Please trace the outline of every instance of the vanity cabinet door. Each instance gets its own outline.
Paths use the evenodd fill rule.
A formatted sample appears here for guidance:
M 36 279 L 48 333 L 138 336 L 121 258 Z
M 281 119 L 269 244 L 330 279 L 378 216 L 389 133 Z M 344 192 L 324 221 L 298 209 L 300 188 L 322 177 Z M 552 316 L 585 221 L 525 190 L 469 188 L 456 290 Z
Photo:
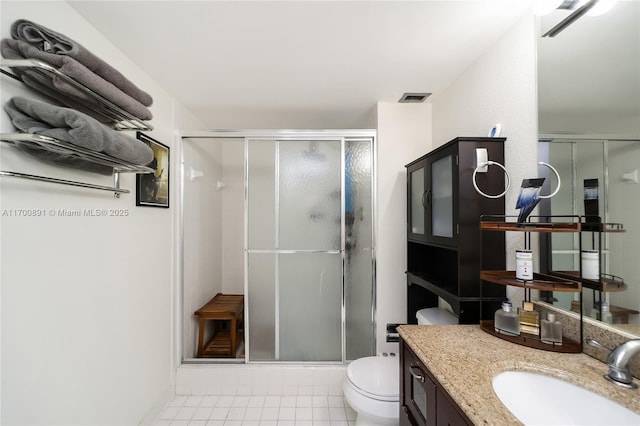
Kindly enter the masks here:
M 406 424 L 406 421 L 413 425 L 426 426 L 436 426 L 436 385 L 426 372 L 427 370 L 424 366 L 407 347 L 403 345 L 401 356 L 401 364 L 402 368 L 401 377 L 401 395 L 402 393 L 400 418 L 402 424 Z
M 473 423 L 467 420 L 465 416 L 458 411 L 457 404 L 453 401 L 451 399 L 447 393 L 439 387 L 437 390 L 437 426 L 463 426 L 472 425 Z

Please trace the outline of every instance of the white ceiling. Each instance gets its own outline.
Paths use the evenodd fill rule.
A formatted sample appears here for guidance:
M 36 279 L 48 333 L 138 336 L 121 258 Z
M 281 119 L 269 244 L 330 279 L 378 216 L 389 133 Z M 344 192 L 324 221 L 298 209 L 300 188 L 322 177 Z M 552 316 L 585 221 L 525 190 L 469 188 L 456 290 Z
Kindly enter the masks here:
M 278 2 L 214 1 L 69 1 L 72 7 L 110 40 L 169 93 L 198 117 L 208 129 L 237 128 L 361 128 L 371 126 L 369 119 L 378 101 L 396 102 L 404 92 L 431 92 L 433 100 L 529 10 L 529 0 L 424 1 L 282 1 Z

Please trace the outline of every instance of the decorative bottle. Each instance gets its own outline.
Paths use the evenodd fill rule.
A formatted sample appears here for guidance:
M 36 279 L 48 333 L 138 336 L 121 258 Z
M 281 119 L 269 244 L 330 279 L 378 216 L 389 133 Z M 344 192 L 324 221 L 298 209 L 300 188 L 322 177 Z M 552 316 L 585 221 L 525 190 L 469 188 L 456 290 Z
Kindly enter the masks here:
M 496 311 L 494 318 L 494 327 L 495 331 L 502 334 L 513 335 L 515 336 L 520 335 L 520 322 L 519 317 L 516 313 L 512 311 L 512 305 L 509 301 L 502 302 L 502 308 Z
M 556 320 L 556 314 L 549 312 L 546 319 L 541 320 L 541 341 L 548 344 L 558 345 L 562 345 L 562 324 Z
M 613 323 L 612 313 L 610 311 L 609 306 L 607 302 L 602 302 L 601 305 L 601 321 L 609 324 Z
M 526 333 L 534 335 L 539 337 L 540 331 L 540 325 L 539 312 L 534 310 L 534 306 L 532 302 L 524 301 L 523 303 L 523 307 L 518 309 L 518 313 L 521 333 Z

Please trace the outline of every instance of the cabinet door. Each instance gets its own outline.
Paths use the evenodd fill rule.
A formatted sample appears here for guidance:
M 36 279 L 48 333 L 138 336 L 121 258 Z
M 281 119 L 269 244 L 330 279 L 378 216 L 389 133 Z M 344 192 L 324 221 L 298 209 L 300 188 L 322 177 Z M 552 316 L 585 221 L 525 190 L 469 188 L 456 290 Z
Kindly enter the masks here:
M 458 205 L 457 198 L 458 191 L 457 184 L 457 170 L 458 164 L 457 145 L 453 145 L 437 152 L 427 158 L 426 171 L 426 229 L 427 241 L 438 244 L 450 246 L 456 246 L 458 230 L 457 223 L 457 209 Z
M 444 391 L 440 387 L 437 390 L 437 426 L 466 426 L 472 424 L 470 421 L 467 421 L 466 417 L 461 414 L 456 407 L 456 405 Z
M 425 164 L 424 160 L 411 165 L 407 169 L 407 221 L 408 227 L 407 231 L 408 239 L 418 241 L 426 241 L 426 220 L 425 222 L 427 204 L 426 175 Z
M 401 418 L 404 411 L 408 418 L 411 419 L 413 424 L 419 425 L 436 426 L 436 385 L 426 373 L 426 369 L 413 353 L 403 344 L 402 353 L 402 399 Z

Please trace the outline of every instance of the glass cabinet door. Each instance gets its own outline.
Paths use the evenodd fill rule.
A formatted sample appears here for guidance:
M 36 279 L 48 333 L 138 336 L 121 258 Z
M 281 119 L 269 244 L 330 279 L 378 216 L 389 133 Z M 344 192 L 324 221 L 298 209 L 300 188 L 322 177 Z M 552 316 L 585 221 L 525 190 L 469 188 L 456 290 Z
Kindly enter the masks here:
M 426 241 L 426 201 L 427 197 L 425 173 L 425 160 L 408 167 L 408 179 L 409 183 L 408 198 L 408 235 L 409 239 L 422 241 Z
M 458 190 L 457 186 L 458 164 L 458 154 L 456 145 L 441 151 L 428 158 L 426 166 L 427 175 L 426 188 L 426 227 L 427 242 L 445 245 L 455 246 L 457 242 L 457 226 L 458 220 L 456 195 Z
M 431 192 L 432 196 L 431 203 L 431 235 L 438 237 L 453 237 L 453 185 L 452 154 L 431 163 L 431 181 L 432 185 Z

